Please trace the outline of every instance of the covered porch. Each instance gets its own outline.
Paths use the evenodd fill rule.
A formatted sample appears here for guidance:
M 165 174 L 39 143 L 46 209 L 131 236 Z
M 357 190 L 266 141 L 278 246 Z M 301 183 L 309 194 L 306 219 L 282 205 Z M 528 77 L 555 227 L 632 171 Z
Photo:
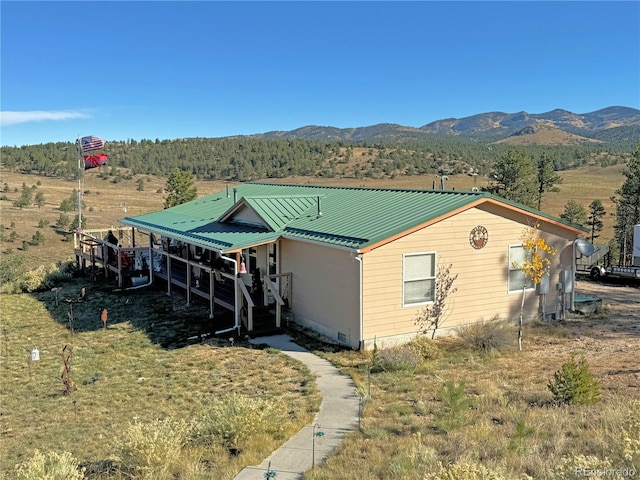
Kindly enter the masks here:
M 208 304 L 210 320 L 215 318 L 217 309 L 221 308 L 234 314 L 234 326 L 225 330 L 242 329 L 252 333 L 276 331 L 281 327 L 283 310 L 292 308 L 292 272 L 280 272 L 278 254 L 278 240 L 233 251 L 224 252 L 198 243 L 156 234 L 133 227 L 76 231 L 74 237 L 74 250 L 78 265 L 96 280 L 100 277 L 114 278 L 120 290 L 133 290 L 152 285 L 165 287 L 168 294 L 178 291 L 186 295 L 186 303 L 201 301 Z

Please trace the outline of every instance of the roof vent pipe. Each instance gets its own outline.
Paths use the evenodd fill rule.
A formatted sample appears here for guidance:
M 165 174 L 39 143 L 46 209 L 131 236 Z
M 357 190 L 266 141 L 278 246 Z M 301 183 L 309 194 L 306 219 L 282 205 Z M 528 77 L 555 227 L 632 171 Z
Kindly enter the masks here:
M 321 206 L 321 200 L 319 195 L 317 198 L 317 218 L 318 218 L 322 217 Z
M 234 205 L 237 201 L 237 188 L 234 187 L 233 190 L 233 199 Z
M 227 182 L 226 187 L 226 195 L 228 199 L 230 196 L 229 189 L 229 185 Z

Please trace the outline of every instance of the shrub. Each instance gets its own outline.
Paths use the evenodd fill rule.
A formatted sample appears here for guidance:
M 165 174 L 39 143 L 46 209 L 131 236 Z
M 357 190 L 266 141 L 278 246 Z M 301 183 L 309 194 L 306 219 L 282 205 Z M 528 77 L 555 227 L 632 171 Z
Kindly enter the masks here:
M 45 242 L 45 238 L 41 231 L 40 230 L 36 230 L 36 231 L 33 235 L 30 243 L 35 246 L 43 244 Z
M 42 265 L 33 270 L 28 271 L 24 273 L 22 278 L 19 282 L 22 291 L 27 292 L 31 292 L 50 289 L 58 282 L 70 279 L 73 273 L 71 266 L 72 262 L 67 262 L 62 264 L 46 266 Z
M 60 205 L 59 210 L 63 212 L 69 212 L 74 210 L 77 206 L 77 202 L 74 198 L 70 197 L 63 200 Z
M 420 356 L 407 344 L 395 347 L 387 348 L 376 351 L 374 357 L 375 361 L 372 361 L 371 372 L 378 373 L 383 371 L 388 372 L 397 372 L 401 371 L 414 372 L 420 361 Z
M 630 418 L 630 424 L 628 428 L 622 428 L 622 440 L 623 450 L 622 455 L 625 460 L 631 463 L 634 468 L 640 469 L 640 417 Z M 640 412 L 640 401 L 634 401 L 633 404 L 637 412 Z
M 409 349 L 415 353 L 421 361 L 428 361 L 436 359 L 440 356 L 440 351 L 436 343 L 425 335 L 418 335 L 411 340 L 407 345 Z
M 45 266 L 41 265 L 35 269 L 26 272 L 22 281 L 21 286 L 23 291 L 28 292 L 32 292 L 43 289 L 47 289 L 48 285 L 45 285 L 46 277 L 48 272 Z
M 18 286 L 23 279 L 26 272 L 25 261 L 25 257 L 21 255 L 8 254 L 0 263 L 0 285 L 2 285 L 2 291 L 8 293 L 14 293 L 18 291 Z
M 71 221 L 69 217 L 65 214 L 61 214 L 56 222 L 56 227 L 61 230 L 66 230 L 69 226 Z
M 555 373 L 553 379 L 549 382 L 548 387 L 553 395 L 556 402 L 561 404 L 580 405 L 594 404 L 598 402 L 600 398 L 600 386 L 588 369 L 587 360 L 583 357 L 577 361 L 573 358 L 562 365 L 562 369 Z
M 459 329 L 460 335 L 467 347 L 471 349 L 486 352 L 505 349 L 509 347 L 515 335 L 513 326 L 507 322 L 496 318 L 490 320 L 464 326 Z
M 68 451 L 61 454 L 54 452 L 48 452 L 44 454 L 37 450 L 30 459 L 16 466 L 16 480 L 83 480 L 85 469 L 79 467 L 78 463 Z
M 438 470 L 427 474 L 423 480 L 503 480 L 512 479 L 512 476 L 505 476 L 480 464 L 471 462 L 464 462 L 445 466 L 440 465 Z
M 229 449 L 241 450 L 249 438 L 254 435 L 264 433 L 275 435 L 283 431 L 283 423 L 287 421 L 286 411 L 279 402 L 268 399 L 257 399 L 235 394 L 220 399 L 216 398 L 212 403 L 207 413 L 201 417 L 194 427 L 192 435 L 195 442 L 199 444 L 220 444 Z
M 128 473 L 134 473 L 136 477 L 145 479 L 172 478 L 172 475 L 179 467 L 182 450 L 189 438 L 190 426 L 183 420 L 166 420 L 162 419 L 147 423 L 136 422 L 130 425 L 116 442 L 117 459 L 120 464 L 121 470 Z
M 593 456 L 577 455 L 563 457 L 557 465 L 553 469 L 551 473 L 550 479 L 555 480 L 568 480 L 594 476 L 598 472 L 606 472 L 613 471 L 611 462 L 608 458 L 602 459 Z
M 438 461 L 438 453 L 433 447 L 424 443 L 421 433 L 419 431 L 404 443 L 400 447 L 390 460 L 388 469 L 392 478 L 425 478 L 421 475 L 432 471 L 440 465 Z

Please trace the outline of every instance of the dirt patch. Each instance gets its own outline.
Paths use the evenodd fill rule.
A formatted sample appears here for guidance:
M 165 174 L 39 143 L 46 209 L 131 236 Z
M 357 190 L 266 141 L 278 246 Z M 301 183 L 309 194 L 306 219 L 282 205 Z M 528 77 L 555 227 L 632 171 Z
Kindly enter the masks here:
M 623 390 L 633 397 L 640 399 L 640 286 L 635 285 L 607 283 L 579 280 L 575 283 L 577 292 L 602 298 L 602 311 L 589 315 L 569 314 L 567 320 L 551 326 L 541 326 L 538 333 L 542 333 L 549 328 L 556 328 L 556 334 L 550 342 L 548 334 L 537 336 L 538 344 L 533 341 L 528 354 L 540 358 L 559 368 L 561 364 L 573 355 L 584 355 L 587 359 L 591 370 L 599 377 L 603 390 L 615 393 Z
M 602 312 L 582 319 L 586 322 L 593 321 L 598 324 L 606 323 L 610 330 L 637 336 L 640 336 L 640 284 L 636 283 L 633 285 L 621 283 L 616 284 L 583 280 L 578 280 L 575 287 L 578 292 L 602 298 Z M 580 316 L 573 315 L 572 319 L 581 320 Z

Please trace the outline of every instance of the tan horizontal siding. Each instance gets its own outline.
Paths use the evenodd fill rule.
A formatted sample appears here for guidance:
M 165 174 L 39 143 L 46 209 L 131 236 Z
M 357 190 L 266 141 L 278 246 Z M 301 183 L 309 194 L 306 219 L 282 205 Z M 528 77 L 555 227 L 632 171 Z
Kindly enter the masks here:
M 423 307 L 402 307 L 403 253 L 436 252 L 438 265 L 452 263 L 452 274 L 459 274 L 455 284 L 458 290 L 450 299 L 453 310 L 442 326 L 447 327 L 489 319 L 495 316 L 502 318 L 518 318 L 522 292 L 508 293 L 508 245 L 520 244 L 522 232 L 531 222 L 524 215 L 489 203 L 463 212 L 366 253 L 363 258 L 363 309 L 364 339 L 392 335 L 416 333 L 417 329 L 415 322 L 416 315 Z M 569 243 L 574 237 L 574 232 L 566 231 L 555 225 L 543 224 L 541 228 L 542 236 L 562 253 L 553 259 L 551 282 L 552 287 L 557 282 L 558 270 L 571 265 L 572 251 Z M 483 249 L 475 250 L 469 243 L 469 233 L 477 225 L 483 225 L 489 231 L 489 241 Z M 525 310 L 531 315 L 537 311 L 538 297 L 532 292 L 527 292 Z M 548 312 L 555 304 L 555 295 L 551 294 L 547 297 Z
M 293 272 L 292 285 L 293 298 L 292 303 L 296 321 L 310 326 L 337 341 L 338 332 L 351 339 L 354 347 L 359 345 L 359 264 L 351 256 L 349 251 L 299 241 L 283 239 L 280 244 L 281 264 L 281 272 Z

